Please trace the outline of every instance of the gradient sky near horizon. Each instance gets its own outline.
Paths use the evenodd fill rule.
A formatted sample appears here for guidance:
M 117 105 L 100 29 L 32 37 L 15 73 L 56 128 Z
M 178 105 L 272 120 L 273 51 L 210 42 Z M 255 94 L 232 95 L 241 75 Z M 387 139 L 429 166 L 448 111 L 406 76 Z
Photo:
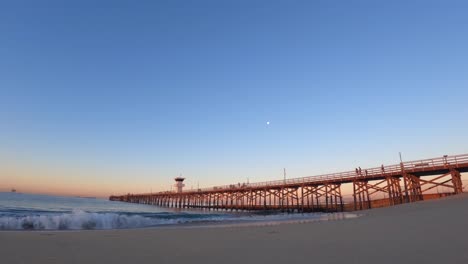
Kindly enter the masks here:
M 121 193 L 167 190 L 181 172 L 190 187 L 281 179 L 284 167 L 288 177 L 299 177 L 399 162 L 398 151 L 407 160 L 454 154 L 467 153 L 468 117 L 468 1 L 136 1 L 17 1 L 0 5 L 0 191 L 7 191 L 13 187 L 26 192 L 102 196 Z

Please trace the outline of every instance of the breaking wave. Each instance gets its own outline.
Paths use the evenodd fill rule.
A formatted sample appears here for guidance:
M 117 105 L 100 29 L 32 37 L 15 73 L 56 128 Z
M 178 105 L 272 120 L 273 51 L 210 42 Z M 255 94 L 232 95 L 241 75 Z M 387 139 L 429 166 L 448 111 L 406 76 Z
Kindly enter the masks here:
M 217 221 L 219 217 L 208 217 L 196 218 L 188 214 L 184 217 L 180 216 L 176 217 L 166 214 L 141 214 L 137 215 L 133 214 L 103 213 L 92 213 L 79 210 L 75 210 L 70 213 L 22 216 L 6 216 L 0 217 L 0 230 L 83 230 L 106 229 L 120 229 L 137 228 L 193 222 L 200 221 Z

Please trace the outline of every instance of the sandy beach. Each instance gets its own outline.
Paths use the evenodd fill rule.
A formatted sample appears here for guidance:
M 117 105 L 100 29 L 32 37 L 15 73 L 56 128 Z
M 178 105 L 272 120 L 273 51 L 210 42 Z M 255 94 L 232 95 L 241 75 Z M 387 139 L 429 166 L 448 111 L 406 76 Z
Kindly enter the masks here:
M 129 263 L 310 263 L 468 263 L 468 194 L 463 194 L 458 196 L 360 212 L 363 216 L 353 219 L 296 224 L 286 224 L 257 227 L 195 227 L 178 229 L 170 228 L 139 229 L 134 230 L 52 232 L 20 232 L 12 231 L 0 232 L 0 248 L 2 263 Z

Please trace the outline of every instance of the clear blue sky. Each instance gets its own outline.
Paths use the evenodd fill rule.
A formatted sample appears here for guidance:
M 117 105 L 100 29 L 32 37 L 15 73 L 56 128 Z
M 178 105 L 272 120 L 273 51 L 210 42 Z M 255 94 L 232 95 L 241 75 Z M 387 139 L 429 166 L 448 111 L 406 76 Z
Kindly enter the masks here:
M 288 176 L 297 177 L 397 162 L 399 150 L 407 160 L 468 152 L 466 142 L 468 131 L 468 3 L 464 1 L 99 1 L 76 1 L 73 5 L 59 1 L 16 1 L 15 5 L 0 3 L 0 155 L 22 161 L 26 167 L 29 162 L 71 168 L 75 166 L 109 168 L 109 173 L 100 174 L 100 180 L 113 180 L 112 169 L 130 172 L 120 178 L 132 192 L 144 188 L 131 182 L 138 181 L 146 188 L 167 189 L 173 177 L 182 172 L 188 179 L 187 184 L 204 186 L 242 182 L 248 177 L 252 181 L 282 178 L 282 167 L 288 168 Z M 68 181 L 66 173 L 61 180 Z

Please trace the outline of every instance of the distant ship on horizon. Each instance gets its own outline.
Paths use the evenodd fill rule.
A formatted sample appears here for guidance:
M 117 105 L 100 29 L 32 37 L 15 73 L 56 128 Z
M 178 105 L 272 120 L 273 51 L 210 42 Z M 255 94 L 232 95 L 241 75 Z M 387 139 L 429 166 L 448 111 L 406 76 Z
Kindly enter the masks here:
M 76 196 L 77 198 L 92 199 L 97 199 L 97 197 L 85 196 Z
M 11 191 L 12 193 L 16 193 L 18 191 L 16 189 L 12 188 Z

